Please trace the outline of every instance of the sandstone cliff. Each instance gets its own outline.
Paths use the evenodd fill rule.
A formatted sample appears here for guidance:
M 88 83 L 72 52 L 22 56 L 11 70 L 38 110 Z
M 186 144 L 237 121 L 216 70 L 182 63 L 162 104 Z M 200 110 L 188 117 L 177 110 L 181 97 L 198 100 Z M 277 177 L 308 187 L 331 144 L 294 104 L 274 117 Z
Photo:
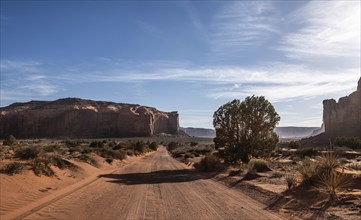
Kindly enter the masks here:
M 359 79 L 357 90 L 348 96 L 340 98 L 338 102 L 333 99 L 323 101 L 323 120 L 325 128 L 325 133 L 331 136 L 361 137 L 361 78 Z
M 323 121 L 325 132 L 321 134 L 308 139 L 303 140 L 303 143 L 307 145 L 322 144 L 329 144 L 329 141 L 333 140 L 337 137 L 357 137 L 361 138 L 361 77 L 358 82 L 358 86 L 356 91 L 352 93 L 348 96 L 340 98 L 337 103 L 334 99 L 324 100 L 323 103 Z
M 18 138 L 62 138 L 66 137 L 75 138 L 97 138 L 120 137 L 143 136 L 150 136 L 162 133 L 173 134 L 177 134 L 179 129 L 178 112 L 165 113 L 151 107 L 136 105 L 78 99 L 76 98 L 67 98 L 54 101 L 33 101 L 26 103 L 16 103 L 6 107 L 0 108 L 0 137 L 3 138 L 7 135 L 11 134 Z

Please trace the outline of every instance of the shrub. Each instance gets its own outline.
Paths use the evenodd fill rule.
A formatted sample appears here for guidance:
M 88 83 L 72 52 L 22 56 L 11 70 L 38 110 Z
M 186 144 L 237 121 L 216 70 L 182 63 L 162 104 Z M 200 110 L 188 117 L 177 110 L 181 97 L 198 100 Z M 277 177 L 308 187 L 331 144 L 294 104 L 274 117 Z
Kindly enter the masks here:
M 105 158 L 117 159 L 122 160 L 126 158 L 126 152 L 122 150 L 118 150 L 118 151 L 110 149 L 101 149 L 101 150 L 99 155 Z
M 351 163 L 347 165 L 347 167 L 355 170 L 361 170 L 361 163 L 359 163 L 353 162 L 355 163 Z
M 193 146 L 191 147 L 196 146 L 199 144 L 196 142 L 190 142 L 190 146 Z
M 203 158 L 202 159 L 198 165 L 198 167 L 204 171 L 211 171 L 215 170 L 218 166 L 220 162 L 218 157 L 215 156 L 210 154 L 208 155 L 207 155 Z
M 103 148 L 104 147 L 104 143 L 100 141 L 94 141 L 90 143 L 89 147 L 94 148 Z
M 275 172 L 274 171 L 270 177 L 271 178 L 280 178 L 284 176 L 284 174 L 280 172 L 276 171 Z
M 98 167 L 98 164 L 96 160 L 91 157 L 87 154 L 82 154 L 81 156 L 80 154 L 79 160 L 83 161 L 93 166 Z
M 134 150 L 140 153 L 144 153 L 146 151 L 147 145 L 145 142 L 141 141 L 138 141 L 135 143 Z
M 38 148 L 36 147 L 27 147 L 23 148 L 16 149 L 15 156 L 21 159 L 28 160 L 28 159 L 32 159 L 36 158 L 39 154 L 40 152 Z
M 192 153 L 188 152 L 184 155 L 185 160 L 186 159 L 190 158 L 194 158 L 195 157 Z
M 35 160 L 34 161 L 32 164 L 32 169 L 35 175 L 39 176 L 43 175 L 48 176 L 54 176 L 55 173 L 54 172 L 50 167 L 50 165 L 51 161 L 49 159 L 39 158 Z
M 13 145 L 17 144 L 17 140 L 16 139 L 13 135 L 8 135 L 10 136 L 7 136 L 3 142 L 3 145 L 13 146 Z
M 318 153 L 318 151 L 312 148 L 303 148 L 305 149 L 300 149 L 296 151 L 296 155 L 297 155 L 302 158 L 316 156 Z
M 50 163 L 59 168 L 59 169 L 74 168 L 75 166 L 75 165 L 66 160 L 65 160 L 59 156 L 57 155 L 49 157 Z
M 288 148 L 295 149 L 299 148 L 300 146 L 299 142 L 294 141 L 290 141 L 288 144 Z
M 170 151 L 171 151 L 179 147 L 179 144 L 176 142 L 170 142 L 167 146 L 167 150 Z
M 211 150 L 212 152 L 214 148 L 212 146 L 206 145 L 202 145 L 204 146 L 197 146 L 195 149 L 196 152 L 200 154 L 206 154 L 211 152 Z
M 266 161 L 262 159 L 251 159 L 248 164 L 248 170 L 251 171 L 260 172 L 264 172 L 271 171 L 271 170 L 268 166 L 267 161 Z
M 54 152 L 59 148 L 61 147 L 57 145 L 48 145 L 44 147 L 43 150 L 45 152 Z
M 148 148 L 154 151 L 156 151 L 158 147 L 158 144 L 155 142 L 151 142 L 148 147 L 150 147 Z
M 302 164 L 299 168 L 298 170 L 301 174 L 303 178 L 303 182 L 308 183 L 313 183 L 312 178 L 313 177 L 317 175 L 319 171 L 319 165 L 318 167 L 317 163 L 313 162 L 310 158 L 306 157 L 302 162 Z
M 287 184 L 288 189 L 290 189 L 296 186 L 297 185 L 297 181 L 295 177 L 296 176 L 290 175 L 288 177 L 287 175 L 285 179 Z
M 337 198 L 337 192 L 342 189 L 346 187 L 350 182 L 350 177 L 342 173 L 337 172 L 333 170 L 332 171 L 325 173 L 324 173 L 320 176 L 320 180 L 318 186 L 319 189 L 329 194 L 331 200 L 333 200 Z
M 21 173 L 24 167 L 23 164 L 17 162 L 13 162 L 8 164 L 7 164 L 4 169 L 3 171 L 7 174 L 10 175 L 18 174 Z
M 329 172 L 333 170 L 338 166 L 339 166 L 340 162 L 339 162 L 337 154 L 336 154 L 331 150 L 322 155 L 320 163 L 320 169 L 321 169 L 326 172 Z
M 105 161 L 110 164 L 114 161 L 113 160 L 112 158 L 106 158 Z
M 337 137 L 335 140 L 335 145 L 342 147 L 347 147 L 353 149 L 361 149 L 361 139 L 356 137 Z
M 112 141 L 108 143 L 108 146 L 111 148 L 115 147 L 117 145 L 115 141 Z
M 111 148 L 114 150 L 126 149 L 128 147 L 126 143 L 122 142 L 118 144 Z
M 66 147 L 75 147 L 79 145 L 78 141 L 70 140 L 66 140 L 64 143 Z

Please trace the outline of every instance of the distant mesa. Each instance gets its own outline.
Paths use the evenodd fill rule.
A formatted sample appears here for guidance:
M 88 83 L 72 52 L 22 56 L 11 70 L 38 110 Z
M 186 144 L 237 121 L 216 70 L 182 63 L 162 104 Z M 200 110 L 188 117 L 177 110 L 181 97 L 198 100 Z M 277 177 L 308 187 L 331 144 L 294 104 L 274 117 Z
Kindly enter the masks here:
M 303 140 L 302 142 L 307 145 L 329 144 L 329 141 L 333 141 L 337 137 L 356 137 L 361 138 L 361 76 L 358 83 L 357 91 L 354 92 L 347 96 L 340 98 L 337 103 L 334 99 L 324 100 L 323 103 L 323 120 L 325 132 L 313 137 Z
M 194 128 L 192 127 L 182 128 L 181 126 L 180 130 L 184 131 L 187 135 L 195 137 L 204 137 L 213 138 L 217 135 L 216 134 L 214 129 L 198 128 Z
M 317 132 L 321 132 L 323 128 L 317 127 L 277 127 L 276 126 L 275 131 L 279 137 L 284 138 L 303 138 L 313 136 L 319 133 L 315 133 Z M 195 128 L 191 127 L 183 128 L 181 127 L 180 129 L 190 136 L 199 137 L 204 137 L 213 138 L 217 135 L 216 134 L 214 129 L 199 128 Z
M 25 103 L 15 103 L 6 107 L 0 108 L 0 139 L 10 134 L 18 138 L 101 138 L 122 137 L 151 136 L 159 134 L 178 134 L 179 126 L 178 112 L 163 112 L 151 107 L 138 105 L 99 101 L 87 100 L 76 98 L 66 98 L 53 101 L 32 101 Z
M 276 127 L 275 130 L 276 133 L 279 137 L 284 138 L 304 138 L 316 135 L 316 132 L 319 132 L 323 129 L 319 127 L 295 127 L 289 126 L 291 127 Z

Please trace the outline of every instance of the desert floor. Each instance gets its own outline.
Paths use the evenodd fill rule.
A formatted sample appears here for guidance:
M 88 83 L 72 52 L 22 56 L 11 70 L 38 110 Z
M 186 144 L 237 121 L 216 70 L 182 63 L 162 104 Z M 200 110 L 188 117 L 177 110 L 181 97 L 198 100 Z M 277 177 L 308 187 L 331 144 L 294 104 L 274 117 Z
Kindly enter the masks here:
M 37 200 L 27 205 L 27 209 L 18 209 L 10 213 L 12 218 L 37 219 L 276 219 L 285 218 L 266 209 L 265 205 L 244 194 L 239 190 L 230 188 L 212 179 L 209 175 L 190 168 L 170 156 L 164 147 L 160 147 L 156 152 L 119 168 L 113 172 L 97 176 L 94 180 L 75 186 L 61 193 L 51 194 L 42 200 Z M 5 214 L 3 217 L 9 216 Z

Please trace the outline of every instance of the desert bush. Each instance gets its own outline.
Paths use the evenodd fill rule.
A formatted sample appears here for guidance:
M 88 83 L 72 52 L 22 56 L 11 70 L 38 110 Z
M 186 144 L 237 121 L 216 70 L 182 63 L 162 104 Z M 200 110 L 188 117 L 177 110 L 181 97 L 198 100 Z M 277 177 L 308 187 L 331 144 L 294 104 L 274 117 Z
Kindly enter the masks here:
M 48 176 L 53 176 L 55 175 L 54 171 L 50 168 L 51 162 L 48 158 L 38 158 L 34 160 L 32 164 L 32 169 L 35 175 L 39 176 L 43 175 Z
M 187 152 L 186 154 L 185 152 L 184 158 L 186 159 L 190 158 L 194 158 L 195 156 L 195 155 L 189 152 Z
M 319 163 L 320 169 L 324 172 L 329 172 L 333 170 L 340 165 L 337 154 L 332 150 L 331 150 L 324 153 L 322 154 L 320 164 Z
M 205 154 L 209 153 L 215 149 L 211 146 L 209 145 L 203 145 L 195 147 L 194 151 L 195 149 L 195 153 L 196 152 L 200 154 Z
M 24 167 L 23 164 L 17 162 L 13 162 L 8 164 L 7 164 L 3 170 L 3 172 L 7 174 L 8 175 L 12 175 L 21 173 Z
M 135 155 L 134 154 L 134 151 L 130 149 L 126 150 L 126 155 L 131 156 Z
M 315 177 L 319 172 L 319 167 L 317 163 L 312 161 L 310 158 L 306 157 L 302 162 L 302 164 L 299 168 L 298 170 L 302 176 L 303 178 L 303 182 L 306 183 L 313 183 L 313 181 L 312 177 Z
M 286 176 L 285 180 L 287 184 L 288 189 L 290 189 L 296 186 L 297 184 L 297 178 L 296 180 L 295 176 L 291 175 L 287 175 L 289 176 Z
M 114 141 L 112 141 L 108 143 L 108 147 L 112 148 L 116 146 L 118 144 Z
M 26 147 L 24 148 L 20 148 L 16 149 L 15 153 L 15 157 L 26 160 L 30 159 L 34 159 L 39 155 L 40 151 L 38 147 Z
M 299 149 L 296 151 L 296 155 L 302 158 L 316 156 L 318 153 L 318 151 L 312 148 L 302 148 L 304 149 Z
M 361 149 L 361 139 L 356 137 L 337 137 L 335 140 L 335 145 L 342 147 L 347 147 L 353 149 Z
M 190 147 L 191 145 L 193 147 L 198 145 L 198 143 L 196 142 L 191 141 L 190 143 Z
M 66 160 L 65 160 L 59 156 L 57 155 L 55 155 L 48 158 L 49 159 L 51 164 L 52 164 L 60 169 L 73 168 L 75 167 L 75 165 Z
M 78 159 L 87 163 L 95 167 L 98 167 L 98 164 L 96 160 L 87 154 L 83 154 L 81 155 L 80 155 Z
M 357 163 L 355 162 L 353 163 L 347 164 L 347 167 L 355 170 L 361 170 L 361 163 Z
M 148 147 L 150 147 L 148 148 L 154 151 L 156 151 L 158 147 L 158 144 L 155 142 L 151 142 Z
M 342 173 L 337 172 L 333 170 L 332 171 L 324 173 L 320 175 L 320 179 L 318 184 L 318 188 L 322 191 L 323 191 L 329 194 L 331 200 L 333 200 L 337 198 L 337 192 L 341 190 L 346 187 L 350 182 L 351 181 L 350 177 Z
M 57 151 L 58 147 L 59 148 L 61 147 L 57 145 L 48 145 L 44 147 L 41 149 L 45 152 L 49 152 L 48 153 Z
M 13 146 L 13 145 L 17 144 L 17 140 L 16 139 L 13 135 L 8 135 L 10 136 L 7 136 L 3 142 L 3 145 Z
M 134 146 L 134 150 L 139 153 L 143 153 L 146 152 L 147 148 L 147 144 L 143 141 L 137 141 Z
M 105 161 L 110 164 L 114 161 L 113 160 L 112 158 L 106 158 Z
M 100 141 L 94 141 L 90 143 L 89 147 L 94 148 L 103 148 L 104 146 L 104 142 Z
M 122 160 L 126 158 L 126 152 L 123 150 L 118 150 L 106 149 L 104 148 L 100 150 L 99 155 L 102 157 L 106 158 L 117 159 Z
M 278 171 L 273 172 L 270 177 L 271 178 L 280 178 L 284 176 L 284 174 Z
M 65 140 L 64 142 L 65 146 L 70 148 L 71 147 L 75 147 L 79 145 L 78 141 L 72 140 Z
M 122 142 L 120 142 L 120 143 L 116 145 L 113 147 L 111 148 L 114 150 L 127 149 L 128 147 L 128 145 L 126 143 Z
M 287 148 L 296 149 L 300 147 L 300 146 L 299 142 L 294 141 L 290 141 L 287 146 L 289 147 Z
M 176 142 L 172 142 L 174 141 L 170 142 L 167 146 L 167 150 L 170 151 L 171 151 L 179 147 L 179 144 Z
M 262 159 L 254 159 L 254 158 L 250 160 L 248 164 L 248 171 L 263 172 L 271 171 L 271 170 L 268 166 L 268 165 L 267 161 L 266 161 Z
M 207 155 L 203 158 L 202 159 L 197 166 L 198 168 L 202 169 L 202 170 L 207 172 L 208 171 L 212 171 L 216 169 L 220 163 L 219 158 L 218 158 L 215 156 L 210 154 L 208 155 Z

